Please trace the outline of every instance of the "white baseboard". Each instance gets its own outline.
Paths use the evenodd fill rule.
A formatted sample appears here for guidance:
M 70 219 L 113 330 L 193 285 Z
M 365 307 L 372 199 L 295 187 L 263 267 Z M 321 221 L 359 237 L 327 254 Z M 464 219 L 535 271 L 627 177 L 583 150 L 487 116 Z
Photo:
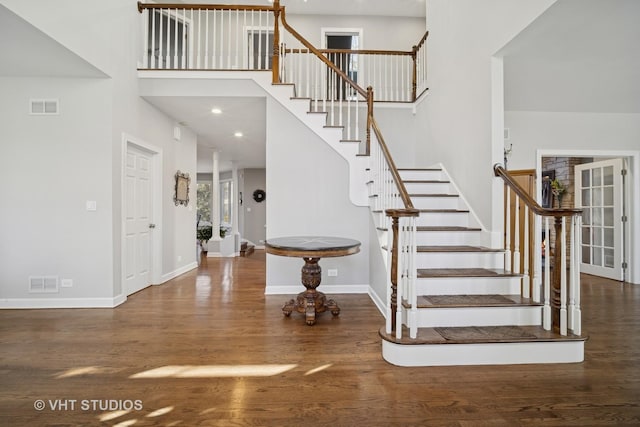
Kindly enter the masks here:
M 161 282 L 157 284 L 162 284 L 172 279 L 181 275 L 198 267 L 198 263 L 194 261 L 194 262 L 186 265 L 173 271 L 174 272 L 167 273 L 161 276 Z
M 126 297 L 122 294 L 112 298 L 22 298 L 14 298 L 0 299 L 0 309 L 57 309 L 80 308 L 113 308 L 121 304 L 126 301 Z
M 320 285 L 317 290 L 327 294 L 369 294 L 369 285 Z M 297 294 L 305 290 L 304 285 L 300 284 L 296 285 L 267 286 L 265 289 L 265 295 L 290 295 Z
M 374 288 L 369 287 L 368 294 L 384 318 L 386 312 L 385 301 L 379 297 L 377 293 L 372 289 Z

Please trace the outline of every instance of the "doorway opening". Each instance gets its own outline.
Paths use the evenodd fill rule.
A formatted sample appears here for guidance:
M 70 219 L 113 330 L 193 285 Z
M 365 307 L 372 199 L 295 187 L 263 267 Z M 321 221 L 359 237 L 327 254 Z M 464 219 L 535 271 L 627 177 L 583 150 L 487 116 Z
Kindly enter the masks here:
M 582 209 L 582 224 L 579 239 L 581 254 L 581 272 L 620 281 L 631 281 L 633 273 L 630 263 L 637 245 L 633 238 L 634 231 L 629 225 L 629 218 L 633 217 L 633 205 L 630 197 L 636 184 L 625 175 L 636 159 L 623 153 L 617 153 L 569 151 L 560 153 L 556 152 L 539 153 L 537 170 L 539 181 L 544 183 L 545 176 L 553 175 L 555 194 L 560 193 L 549 200 L 552 208 L 573 208 Z M 541 243 L 548 248 L 553 248 L 554 231 L 550 230 L 550 237 Z M 538 200 L 545 202 L 543 189 L 538 189 Z
M 362 29 L 322 28 L 322 41 L 323 49 L 328 49 L 327 58 L 332 62 L 352 80 L 358 84 L 359 70 L 359 55 L 346 51 L 362 49 Z M 332 81 L 332 77 L 329 73 L 326 78 L 327 82 L 328 99 L 341 100 L 353 99 L 357 95 L 351 91 L 345 82 L 341 80 L 339 85 Z

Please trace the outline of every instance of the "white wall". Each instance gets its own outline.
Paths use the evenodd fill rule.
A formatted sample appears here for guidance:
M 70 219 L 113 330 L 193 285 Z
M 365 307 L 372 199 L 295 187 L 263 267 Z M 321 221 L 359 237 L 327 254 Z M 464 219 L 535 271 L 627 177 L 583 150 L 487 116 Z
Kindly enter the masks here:
M 103 79 L 0 78 L 0 115 L 2 122 L 0 140 L 0 176 L 2 200 L 0 207 L 0 299 L 54 298 L 111 298 L 115 295 L 112 268 L 112 241 L 111 206 L 113 197 L 111 185 L 111 130 L 105 117 L 110 117 L 112 105 L 110 97 L 111 81 Z M 49 275 L 74 280 L 72 288 L 62 288 L 60 294 L 28 294 L 28 277 L 32 276 Z M 28 115 L 30 98 L 58 98 L 60 102 L 60 114 L 51 116 Z M 96 202 L 97 211 L 87 211 L 85 203 L 89 200 Z
M 392 50 L 411 51 L 412 47 L 417 44 L 425 33 L 425 25 L 424 18 L 365 16 L 306 15 L 286 15 L 288 24 L 315 46 L 319 48 L 322 46 L 321 39 L 321 28 L 363 28 L 363 36 L 361 49 Z
M 509 143 L 514 144 L 508 164 L 510 169 L 517 169 L 536 168 L 536 150 L 541 149 L 612 150 L 640 150 L 640 114 L 567 113 L 557 112 L 509 111 L 505 113 L 505 127 L 509 129 L 510 136 Z
M 322 270 L 322 283 L 319 289 L 325 292 L 367 292 L 369 284 L 369 208 L 353 206 L 349 199 L 349 174 L 347 162 L 321 139 L 270 97 L 267 97 L 267 135 L 266 154 L 268 167 L 266 173 L 267 201 L 267 239 L 283 236 L 302 235 L 318 235 L 348 237 L 362 242 L 360 253 L 346 257 L 321 259 L 320 263 Z M 304 263 L 302 259 L 267 255 L 267 284 L 266 293 L 278 293 L 295 294 L 304 290 L 300 282 L 300 270 Z M 327 277 L 327 269 L 338 269 L 338 277 Z
M 243 204 L 241 208 L 244 212 L 244 232 L 242 237 L 245 238 L 258 246 L 264 246 L 264 241 L 266 238 L 266 218 L 267 206 L 270 202 L 270 191 L 266 186 L 266 173 L 265 169 L 243 169 L 244 177 L 243 196 Z M 258 189 L 264 190 L 267 195 L 265 201 L 258 203 L 253 198 L 253 192 Z
M 426 166 L 439 162 L 443 163 L 485 226 L 489 227 L 492 222 L 492 164 L 502 160 L 501 152 L 492 147 L 492 56 L 536 17 L 552 4 L 554 0 L 487 0 L 480 2 L 473 0 L 427 0 L 427 29 L 430 33 L 428 40 L 428 80 L 429 94 L 419 111 L 422 140 L 417 146 L 420 164 Z M 499 117 L 498 129 L 501 123 L 502 111 L 498 111 Z
M 65 134 L 91 134 L 92 143 L 101 144 L 100 149 L 79 153 L 75 163 L 91 165 L 90 171 L 105 171 L 94 180 L 109 189 L 109 199 L 100 208 L 108 213 L 108 225 L 102 224 L 100 229 L 110 232 L 109 242 L 103 245 L 111 254 L 106 257 L 92 257 L 92 263 L 83 268 L 97 270 L 108 268 L 110 273 L 103 276 L 109 282 L 91 294 L 116 297 L 121 294 L 121 179 L 123 144 L 121 136 L 125 133 L 163 150 L 162 237 L 164 243 L 162 257 L 163 263 L 160 274 L 163 280 L 196 265 L 195 258 L 195 230 L 196 214 L 195 203 L 190 209 L 173 205 L 173 176 L 178 169 L 191 175 L 195 183 L 196 169 L 196 136 L 183 129 L 181 142 L 173 141 L 173 121 L 139 97 L 137 74 L 136 70 L 141 46 L 140 16 L 134 3 L 126 0 L 97 1 L 62 0 L 54 4 L 45 0 L 22 1 L 18 0 L 2 0 L 3 4 L 21 17 L 109 75 L 108 88 L 92 98 L 82 100 L 83 113 L 75 117 L 72 123 L 68 122 L 59 142 L 64 146 Z M 34 179 L 47 180 L 47 175 L 32 170 L 28 162 L 18 163 L 19 169 L 33 172 Z M 77 262 L 76 252 L 60 251 L 59 256 L 69 263 Z M 28 129 L 27 133 L 37 140 L 40 133 L 37 129 Z M 190 199 L 195 201 L 195 184 L 190 191 Z M 75 202 L 84 204 L 86 195 Z M 16 275 L 24 275 L 24 271 L 16 271 Z M 109 105 L 107 112 L 102 105 Z

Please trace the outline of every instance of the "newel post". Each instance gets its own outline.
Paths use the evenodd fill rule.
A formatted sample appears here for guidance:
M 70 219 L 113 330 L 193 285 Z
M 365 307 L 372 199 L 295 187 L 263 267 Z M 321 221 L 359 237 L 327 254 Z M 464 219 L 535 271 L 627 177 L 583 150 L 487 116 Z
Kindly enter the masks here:
M 417 56 L 418 46 L 413 46 L 411 55 L 412 57 L 412 101 L 414 102 L 416 101 L 417 93 Z
M 370 155 L 370 148 L 371 132 L 373 112 L 374 98 L 373 89 L 370 85 L 367 88 L 367 113 L 366 136 L 366 156 Z
M 279 38 L 279 27 L 280 5 L 280 0 L 275 0 L 273 5 L 274 9 L 274 31 L 273 46 L 272 69 L 272 83 L 276 84 L 280 82 L 279 69 L 280 50 L 279 45 L 280 45 Z
M 395 332 L 396 328 L 397 296 L 397 288 L 398 280 L 397 282 L 398 260 L 398 240 L 399 218 L 398 216 L 392 216 L 392 243 L 391 252 L 392 256 L 391 261 L 390 277 L 391 285 L 391 296 L 390 300 L 391 316 L 391 330 Z

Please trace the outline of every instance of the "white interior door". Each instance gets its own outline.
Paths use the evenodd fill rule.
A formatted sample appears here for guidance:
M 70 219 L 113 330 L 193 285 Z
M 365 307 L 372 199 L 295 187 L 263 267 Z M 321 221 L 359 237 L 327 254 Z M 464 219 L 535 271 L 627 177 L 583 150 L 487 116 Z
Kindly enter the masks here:
M 583 209 L 581 237 L 582 260 L 581 271 L 586 273 L 618 280 L 623 280 L 623 225 L 622 221 L 623 185 L 622 175 L 623 163 L 622 159 L 609 160 L 579 165 L 575 166 L 575 180 L 576 186 L 575 203 L 577 208 Z
M 152 233 L 155 226 L 152 220 L 152 155 L 128 143 L 126 156 L 124 188 L 125 194 L 125 204 L 124 208 L 125 216 L 125 264 L 124 268 L 125 274 L 125 289 L 126 295 L 130 295 L 148 286 L 151 282 L 151 257 Z

